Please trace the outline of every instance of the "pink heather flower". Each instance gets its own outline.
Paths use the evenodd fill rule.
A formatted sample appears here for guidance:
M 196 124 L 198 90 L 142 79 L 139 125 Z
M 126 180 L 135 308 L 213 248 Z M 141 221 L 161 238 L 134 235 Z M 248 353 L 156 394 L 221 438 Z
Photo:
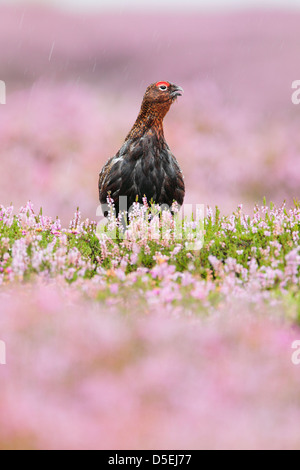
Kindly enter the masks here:
M 27 245 L 25 239 L 21 239 L 15 241 L 12 248 L 12 270 L 18 278 L 23 278 L 25 272 L 27 267 L 28 258 L 27 249 Z
M 143 197 L 142 201 L 144 206 L 145 206 L 146 209 L 150 208 L 149 207 L 148 202 L 146 197 Z
M 299 281 L 298 276 L 298 272 L 300 264 L 299 248 L 297 246 L 297 248 L 288 253 L 285 258 L 286 260 L 287 265 L 285 269 L 285 273 L 287 277 L 291 279 L 293 283 L 298 284 Z
M 19 211 L 20 214 L 28 214 L 28 217 L 34 215 L 34 209 L 33 205 L 31 201 L 28 201 L 25 206 L 21 207 Z
M 174 275 L 176 269 L 174 265 L 168 265 L 168 263 L 166 262 L 162 262 L 161 264 L 157 264 L 154 268 L 152 268 L 150 272 L 153 278 L 165 279 Z
M 115 294 L 114 295 L 118 293 L 119 287 L 120 286 L 116 283 L 114 283 L 110 285 L 110 290 L 111 294 Z
M 126 257 L 122 258 L 120 264 L 120 268 L 124 271 L 126 268 L 128 264 L 128 263 L 127 259 L 124 258 Z
M 181 274 L 181 284 L 182 286 L 186 286 L 190 285 L 194 282 L 194 278 L 190 272 L 189 272 L 186 271 Z
M 206 292 L 205 285 L 203 282 L 199 281 L 198 281 L 194 283 L 194 288 L 191 292 L 192 297 L 199 300 L 205 300 L 207 295 Z
M 171 258 L 177 257 L 176 256 L 179 252 L 180 254 L 181 249 L 182 251 L 182 247 L 181 245 L 177 245 L 173 250 L 171 253 Z
M 13 214 L 13 210 L 14 210 L 13 206 L 7 207 L 9 208 L 5 208 L 2 206 L 0 206 L 0 222 L 2 219 L 5 226 L 11 227 L 12 224 L 14 219 Z
M 126 280 L 126 276 L 124 272 L 120 267 L 119 269 L 115 269 L 115 274 L 120 281 L 124 281 Z
M 81 219 L 81 212 L 78 210 L 76 210 L 73 220 L 70 223 L 70 224 L 69 228 L 74 230 L 78 229 Z
M 160 301 L 166 304 L 172 303 L 175 300 L 181 300 L 182 296 L 178 288 L 178 285 L 170 282 L 169 282 L 163 286 L 160 290 L 159 295 Z
M 223 271 L 223 263 L 214 256 L 213 255 L 209 255 L 208 259 L 215 271 L 218 273 L 222 271 Z
M 237 267 L 238 265 L 236 259 L 230 257 L 225 260 L 225 266 L 224 268 L 226 272 L 237 272 Z
M 10 241 L 9 238 L 7 238 L 3 237 L 0 241 L 2 247 L 6 249 L 9 249 L 10 245 Z
M 206 215 L 207 219 L 211 219 L 213 222 L 214 218 L 213 211 L 210 207 L 207 207 L 206 211 Z
M 134 253 L 130 256 L 130 264 L 134 265 L 135 264 L 137 263 L 138 259 L 138 254 Z

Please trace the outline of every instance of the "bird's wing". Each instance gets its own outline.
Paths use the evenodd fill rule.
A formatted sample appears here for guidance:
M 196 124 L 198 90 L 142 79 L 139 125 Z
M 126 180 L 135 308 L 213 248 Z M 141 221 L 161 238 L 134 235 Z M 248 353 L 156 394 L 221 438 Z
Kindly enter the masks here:
M 125 159 L 127 160 L 129 146 L 129 142 L 125 142 L 116 155 L 107 161 L 107 162 L 100 173 L 99 178 L 99 198 L 101 203 L 104 204 L 107 202 L 107 197 L 109 192 L 111 198 L 115 200 L 118 198 L 120 190 L 122 186 L 122 182 L 129 176 L 124 173 L 124 168 L 127 168 L 128 171 L 128 165 L 124 166 L 123 164 Z
M 183 175 L 179 165 L 175 157 L 170 150 L 170 149 L 166 143 L 161 153 L 162 157 L 162 165 L 164 173 L 164 179 L 161 193 L 160 197 L 162 201 L 170 206 L 175 201 L 181 206 L 183 203 L 185 192 L 185 187 Z
M 108 192 L 114 200 L 114 196 L 117 190 L 120 186 L 121 180 L 121 164 L 123 159 L 117 154 L 109 160 L 105 165 L 100 173 L 99 178 L 99 198 L 101 203 L 104 205 L 107 201 Z

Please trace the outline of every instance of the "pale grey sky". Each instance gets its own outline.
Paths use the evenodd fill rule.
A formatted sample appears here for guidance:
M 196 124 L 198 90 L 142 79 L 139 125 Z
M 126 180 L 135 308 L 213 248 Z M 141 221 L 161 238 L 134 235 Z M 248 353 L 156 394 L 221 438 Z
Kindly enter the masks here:
M 239 9 L 252 7 L 269 8 L 300 8 L 300 0 L 147 0 L 143 1 L 139 0 L 7 0 L 0 0 L 0 3 L 19 3 L 23 4 L 34 3 L 53 5 L 67 8 L 72 10 L 117 9 L 124 11 L 130 9 L 153 10 L 158 11 L 159 9 L 163 10 L 167 9 L 186 10 L 192 9 L 209 10 L 227 9 L 239 8 Z

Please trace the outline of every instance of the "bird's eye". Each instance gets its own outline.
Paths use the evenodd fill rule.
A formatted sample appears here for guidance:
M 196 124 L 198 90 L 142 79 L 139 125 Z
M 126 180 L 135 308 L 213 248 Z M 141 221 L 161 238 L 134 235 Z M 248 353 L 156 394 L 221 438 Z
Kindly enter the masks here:
M 168 88 L 169 87 L 169 83 L 165 82 L 157 82 L 156 85 L 157 86 L 159 90 L 164 91 L 166 91 Z

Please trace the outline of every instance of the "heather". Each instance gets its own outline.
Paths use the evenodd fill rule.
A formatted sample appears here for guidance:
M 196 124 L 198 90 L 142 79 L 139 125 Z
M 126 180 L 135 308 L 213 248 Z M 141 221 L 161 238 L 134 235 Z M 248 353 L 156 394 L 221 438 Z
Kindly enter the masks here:
M 184 172 L 187 191 L 186 202 L 220 207 L 221 213 L 231 213 L 241 201 L 249 210 L 265 196 L 280 205 L 284 199 L 291 205 L 294 197 L 299 197 L 299 107 L 291 103 L 292 82 L 298 79 L 299 35 L 299 12 L 257 11 L 226 14 L 170 14 L 166 22 L 165 15 L 120 14 L 74 15 L 27 5 L 23 7 L 1 6 L 2 27 L 0 33 L 0 41 L 4 45 L 0 58 L 1 78 L 7 85 L 7 104 L 0 109 L 0 154 L 2 170 L 0 174 L 0 202 L 6 206 L 12 203 L 19 208 L 28 199 L 53 217 L 59 216 L 66 225 L 78 205 L 87 218 L 95 219 L 97 203 L 97 177 L 104 163 L 118 151 L 137 116 L 146 85 L 158 80 L 169 80 L 183 87 L 185 94 L 172 108 L 165 120 L 165 137 Z M 17 190 L 11 192 L 11 182 Z
M 229 298 L 248 299 L 252 302 L 269 302 L 273 304 L 289 299 L 292 319 L 300 321 L 298 304 L 299 270 L 300 262 L 299 241 L 300 207 L 296 201 L 293 207 L 269 205 L 256 206 L 250 215 L 244 211 L 241 204 L 231 216 L 221 216 L 218 209 L 207 208 L 205 218 L 200 214 L 185 216 L 176 212 L 162 211 L 144 201 L 142 205 L 136 204 L 125 225 L 121 214 L 117 219 L 111 210 L 108 221 L 83 220 L 78 208 L 67 228 L 63 228 L 60 221 L 43 215 L 42 210 L 36 215 L 33 205 L 29 202 L 15 215 L 12 207 L 0 208 L 1 250 L 0 284 L 5 286 L 19 282 L 29 282 L 38 278 L 46 282 L 55 281 L 76 286 L 88 296 L 122 306 L 134 299 L 139 299 L 146 309 L 156 303 L 167 307 L 208 312 Z
M 182 240 L 171 225 L 174 217 L 168 212 L 147 218 L 149 207 L 145 201 L 132 212 L 127 230 L 122 232 L 123 225 L 111 213 L 105 228 L 98 229 L 96 221 L 83 220 L 78 209 L 66 229 L 58 220 L 36 212 L 30 201 L 15 214 L 12 206 L 0 209 L 1 337 L 7 344 L 8 363 L 2 367 L 0 445 L 2 449 L 13 448 L 124 448 L 299 448 L 299 369 L 291 363 L 292 342 L 299 337 L 299 272 L 300 258 L 298 246 L 300 207 L 296 203 L 292 208 L 261 205 L 247 215 L 240 205 L 231 216 L 221 216 L 218 210 L 207 208 L 200 232 L 181 231 Z M 186 217 L 181 220 L 182 226 L 196 223 Z M 192 234 L 202 245 L 191 244 Z
M 200 322 L 196 317 L 183 318 L 175 311 L 167 313 L 159 306 L 152 306 L 147 312 L 131 304 L 129 315 L 122 315 L 115 307 L 82 300 L 74 290 L 61 291 L 60 285 L 36 285 L 32 288 L 15 290 L 13 295 L 2 298 L 1 330 L 9 348 L 9 364 L 1 366 L 0 435 L 1 449 L 62 449 L 229 449 L 299 448 L 299 369 L 291 363 L 291 343 L 297 334 L 281 321 L 282 310 L 253 310 L 243 301 L 230 309 L 225 305 L 218 314 Z

